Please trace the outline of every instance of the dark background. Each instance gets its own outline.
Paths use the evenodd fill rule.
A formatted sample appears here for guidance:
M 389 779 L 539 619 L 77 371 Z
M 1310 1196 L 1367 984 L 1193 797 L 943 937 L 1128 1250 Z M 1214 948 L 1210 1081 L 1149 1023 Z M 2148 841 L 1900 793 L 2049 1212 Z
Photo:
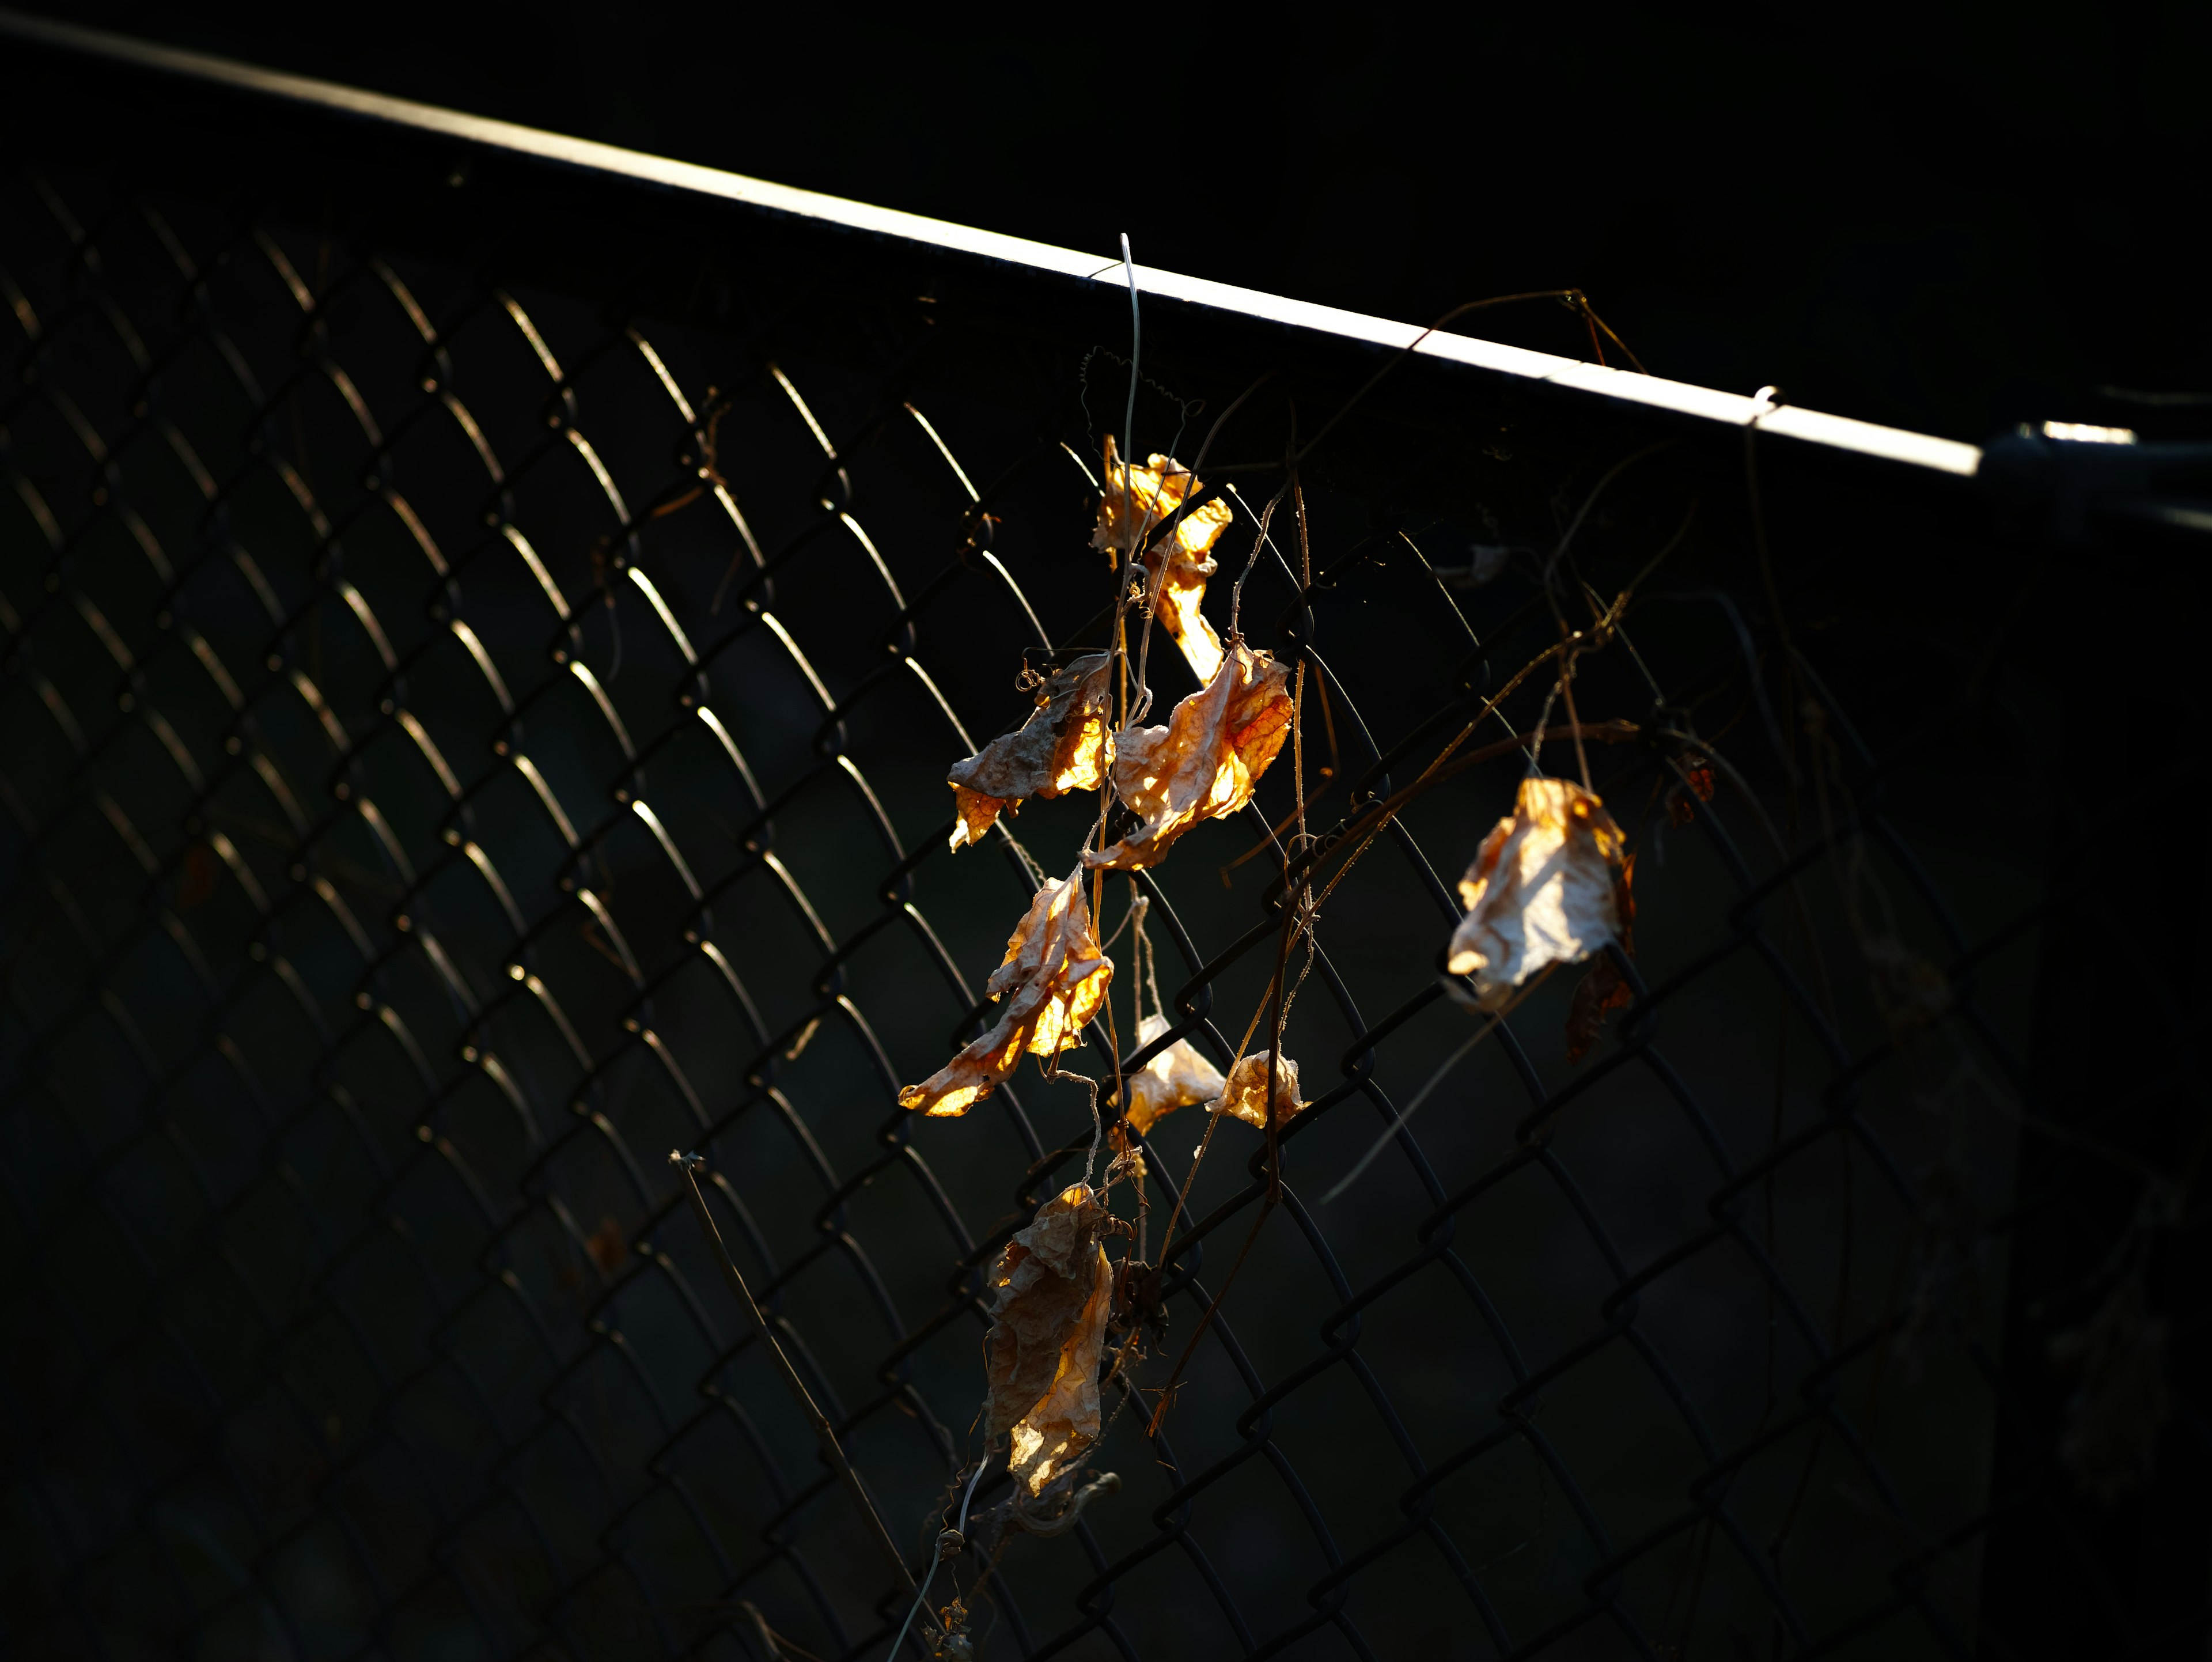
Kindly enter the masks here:
M 1797 403 L 1976 441 L 2018 419 L 2109 420 L 2167 432 L 2204 415 L 2112 399 L 2102 387 L 2180 393 L 2212 387 L 2212 323 L 2196 303 L 2191 205 L 2212 161 L 2212 7 L 2061 5 L 1649 9 L 1634 16 L 1567 7 L 1229 9 L 705 7 L 661 3 L 271 9 L 234 3 L 179 10 L 129 2 L 35 9 L 269 64 L 1075 247 L 1109 251 L 1124 228 L 1145 263 L 1413 321 L 1484 295 L 1577 285 L 1654 373 L 1746 393 L 1771 381 Z M 1585 350 L 1571 315 L 1542 303 L 1487 314 L 1478 332 L 1562 353 Z

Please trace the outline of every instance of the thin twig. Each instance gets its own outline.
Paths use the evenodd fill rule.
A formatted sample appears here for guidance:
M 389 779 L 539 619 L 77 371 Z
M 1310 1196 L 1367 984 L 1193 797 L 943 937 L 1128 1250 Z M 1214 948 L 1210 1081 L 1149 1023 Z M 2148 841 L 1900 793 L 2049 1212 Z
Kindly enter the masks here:
M 703 1156 L 672 1152 L 668 1160 L 683 1176 L 690 1205 L 710 1252 L 718 1263 L 727 1288 L 776 1367 L 791 1397 L 811 1423 L 823 1458 L 831 1467 L 864 1521 L 878 1550 L 902 1586 L 919 1595 L 914 1580 L 877 1510 L 846 1455 L 830 1422 L 817 1403 L 775 1336 L 726 1247 L 707 1206 L 696 1177 L 706 1166 Z
M 1322 1203 L 1328 1204 L 1341 1196 L 1396 1137 L 1418 1109 L 1441 1086 L 1456 1065 L 1502 1022 L 1506 1016 L 1545 982 L 1558 966 L 1556 963 L 1547 965 L 1534 979 L 1515 991 L 1500 1008 L 1489 1014 L 1488 1020 L 1442 1063 L 1405 1109 L 1395 1114 L 1391 1123 L 1343 1178 L 1322 1196 Z

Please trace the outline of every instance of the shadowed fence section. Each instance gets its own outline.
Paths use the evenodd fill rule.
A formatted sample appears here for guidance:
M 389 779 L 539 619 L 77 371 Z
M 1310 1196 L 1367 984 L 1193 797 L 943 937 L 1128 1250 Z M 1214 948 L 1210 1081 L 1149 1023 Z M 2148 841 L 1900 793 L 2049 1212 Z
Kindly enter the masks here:
M 7 180 L 0 251 L 9 310 L 0 559 L 4 693 L 9 1629 L 21 1654 L 854 1656 L 887 1652 L 929 1574 L 914 1655 L 2034 1654 L 1980 1592 L 1991 1519 L 2125 1516 L 2202 1454 L 2192 1319 L 2168 1286 L 2194 1176 L 2040 1101 L 2027 1061 L 2050 826 L 2051 691 L 2021 660 L 2019 585 L 1951 487 L 1772 440 L 1407 372 L 1298 454 L 1381 358 L 1279 327 L 1221 349 L 1166 312 L 1135 397 L 1135 447 L 1191 458 L 1231 516 L 1208 609 L 1297 672 L 1300 726 L 1248 807 L 1100 890 L 1114 993 L 1056 1081 L 1027 1068 L 957 1120 L 909 1116 L 896 1098 L 995 1020 L 982 985 L 1031 897 L 1099 830 L 1095 795 L 1034 802 L 956 853 L 946 770 L 1030 714 L 1034 673 L 1110 647 L 1128 574 L 1092 547 L 1103 438 L 1130 395 L 1126 297 L 994 309 L 953 283 L 885 303 L 700 262 L 684 304 L 653 305 L 513 255 L 422 252 L 328 184 L 325 212 L 58 165 Z M 979 1422 L 991 1266 L 1040 1204 L 1116 1152 L 1115 1349 L 1080 1506 L 1022 1509 Z M 1635 934 L 1609 1014 L 1570 967 L 1489 1026 L 1446 995 L 1455 879 L 1532 767 L 1592 782 L 1634 848 Z M 1114 1085 L 1178 1038 L 1223 1068 L 1279 1031 L 1305 1108 L 1267 1134 L 1195 1109 L 1129 1133 Z M 2023 1129 L 2070 1124 L 2078 1189 L 2136 1199 L 2008 1288 L 2013 1236 L 2050 1208 L 2014 1186 Z M 2082 1619 L 2146 1647 L 2201 1608 L 2201 1582 L 2154 1622 L 2121 1589 Z M 1199 683 L 1155 637 L 1152 721 Z M 671 1149 L 692 1154 L 727 1266 L 697 1230 Z M 822 1455 L 811 1403 L 850 1459 L 859 1494 Z M 2017 1409 L 2018 1469 L 1993 1474 L 2006 1403 Z

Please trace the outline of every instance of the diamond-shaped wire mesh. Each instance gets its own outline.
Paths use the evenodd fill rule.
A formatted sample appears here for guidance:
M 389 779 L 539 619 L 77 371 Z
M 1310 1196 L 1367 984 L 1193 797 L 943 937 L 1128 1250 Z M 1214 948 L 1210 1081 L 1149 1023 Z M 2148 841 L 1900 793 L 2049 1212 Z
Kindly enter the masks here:
M 668 1151 L 699 1152 L 720 1232 L 917 1574 L 977 1454 L 987 1272 L 1013 1229 L 1085 1166 L 1087 1093 L 1026 1071 L 961 1120 L 919 1120 L 894 1100 L 988 1020 L 981 985 L 1039 880 L 1072 868 L 1096 802 L 1035 802 L 975 849 L 949 852 L 946 768 L 1028 713 L 1017 673 L 1103 640 L 1118 576 L 1090 545 L 1102 429 L 1120 420 L 1125 365 L 1099 356 L 1012 411 L 529 291 L 295 227 L 27 177 L 7 185 L 6 631 L 8 1324 L 38 1338 L 10 1373 L 24 1643 L 242 1656 L 882 1655 L 908 1606 L 695 1230 Z M 1146 893 L 1159 998 L 1176 1030 L 1225 1066 L 1275 976 L 1300 766 L 1321 882 L 1350 870 L 1292 952 L 1286 1040 L 1311 1103 L 1283 1130 L 1278 1207 L 1262 1136 L 1221 1122 L 1166 1262 L 1167 1330 L 1105 1387 L 1109 1427 L 1089 1467 L 1120 1476 L 1057 1535 L 1016 1528 L 995 1464 L 930 1604 L 964 1599 L 976 1653 L 1089 1656 L 1960 1653 L 1970 1648 L 1993 1415 L 1971 1341 L 2002 1295 L 1980 1221 L 2007 1203 L 2037 868 L 1975 821 L 1972 754 L 1872 752 L 1942 633 L 1791 580 L 1787 640 L 1743 545 L 1695 521 L 1574 682 L 1580 720 L 1641 724 L 1587 764 L 1637 848 L 1636 1000 L 1577 1063 L 1561 1033 L 1580 969 L 1558 974 L 1482 1042 L 1438 975 L 1460 872 L 1530 765 L 1514 735 L 1545 720 L 1551 673 L 1493 697 L 1560 627 L 1534 577 L 1556 547 L 1582 628 L 1663 550 L 1695 505 L 1665 458 L 1516 459 L 1492 447 L 1546 517 L 1500 520 L 1439 472 L 1440 513 L 1393 514 L 1313 479 L 1254 534 L 1280 473 L 1241 473 L 1211 608 L 1249 559 L 1244 632 L 1304 672 L 1304 728 L 1243 815 L 1195 831 L 1139 884 L 1109 879 L 1102 931 Z M 1145 1221 L 1151 1253 L 1207 1122 L 1194 1108 L 1153 1128 Z M 1499 754 L 1413 795 L 1356 859 L 1377 811 L 1466 728 Z M 1191 456 L 1212 417 L 1146 393 L 1137 444 Z M 1339 1200 L 1322 1197 L 1449 1062 L 1417 1118 Z M 1140 981 L 1121 934 L 1114 1032 L 1130 1062 Z M 1172 653 L 1153 652 L 1154 719 L 1196 685 Z M 1071 1066 L 1111 1082 L 1115 1040 L 1100 1023 Z M 1165 1411 L 1158 1393 L 1218 1296 Z

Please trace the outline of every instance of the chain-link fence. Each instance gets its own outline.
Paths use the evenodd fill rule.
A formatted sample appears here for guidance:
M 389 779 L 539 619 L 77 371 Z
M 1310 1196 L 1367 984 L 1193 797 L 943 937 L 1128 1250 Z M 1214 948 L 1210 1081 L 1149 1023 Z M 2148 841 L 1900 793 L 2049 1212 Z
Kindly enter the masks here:
M 1947 597 L 1992 579 L 1971 546 L 1904 606 L 1829 527 L 1769 512 L 1749 448 L 1706 456 L 1600 419 L 1524 434 L 1488 413 L 1441 425 L 1387 379 L 1361 406 L 1360 470 L 1310 439 L 1344 403 L 1158 352 L 1133 381 L 1127 332 L 994 366 L 988 396 L 915 371 L 916 355 L 982 350 L 920 298 L 894 321 L 791 305 L 717 330 L 364 238 L 336 194 L 321 220 L 58 167 L 9 179 L 0 250 L 15 331 L 5 407 L 6 886 L 10 1630 L 23 1655 L 885 1654 L 930 1574 L 911 1654 L 1775 1655 L 2033 1651 L 1980 1590 L 2008 1362 L 1998 1360 L 2021 1126 L 2039 1123 L 2026 1055 L 2045 857 L 2041 745 L 1997 685 L 2008 590 L 1970 615 Z M 1096 794 L 1035 801 L 955 852 L 946 770 L 1031 714 L 1036 675 L 1140 635 L 1127 567 L 1094 548 L 1103 438 L 1128 423 L 1139 452 L 1209 453 L 1196 495 L 1229 515 L 1207 611 L 1296 673 L 1297 729 L 1242 813 L 1194 829 L 1158 867 L 1088 885 L 1118 977 L 1059 1080 L 1026 1067 L 961 1118 L 909 1115 L 896 1097 L 997 1019 L 981 986 L 1034 894 L 1102 830 Z M 1019 1505 L 980 1422 L 993 1265 L 1042 1202 L 1121 1151 L 1103 1437 L 1058 1494 Z M 1446 995 L 1458 874 L 1537 767 L 1593 784 L 1634 849 L 1632 949 L 1552 976 L 1494 1022 Z M 2106 1233 L 2049 1322 L 2062 1416 L 2021 1434 L 2058 1458 L 2021 1493 L 2130 1495 L 2177 1411 L 2134 1232 Z M 1270 1044 L 1300 1065 L 1304 1109 L 1262 1132 L 1194 1106 L 1133 1134 L 1115 1086 L 1179 1038 L 1217 1068 Z M 670 1150 L 697 1153 L 705 1207 L 773 1335 L 764 1344 L 694 1217 Z M 1157 721 L 1199 682 L 1158 636 L 1145 663 Z M 819 1405 L 865 1490 L 859 1504 L 821 1452 L 801 1398 Z

